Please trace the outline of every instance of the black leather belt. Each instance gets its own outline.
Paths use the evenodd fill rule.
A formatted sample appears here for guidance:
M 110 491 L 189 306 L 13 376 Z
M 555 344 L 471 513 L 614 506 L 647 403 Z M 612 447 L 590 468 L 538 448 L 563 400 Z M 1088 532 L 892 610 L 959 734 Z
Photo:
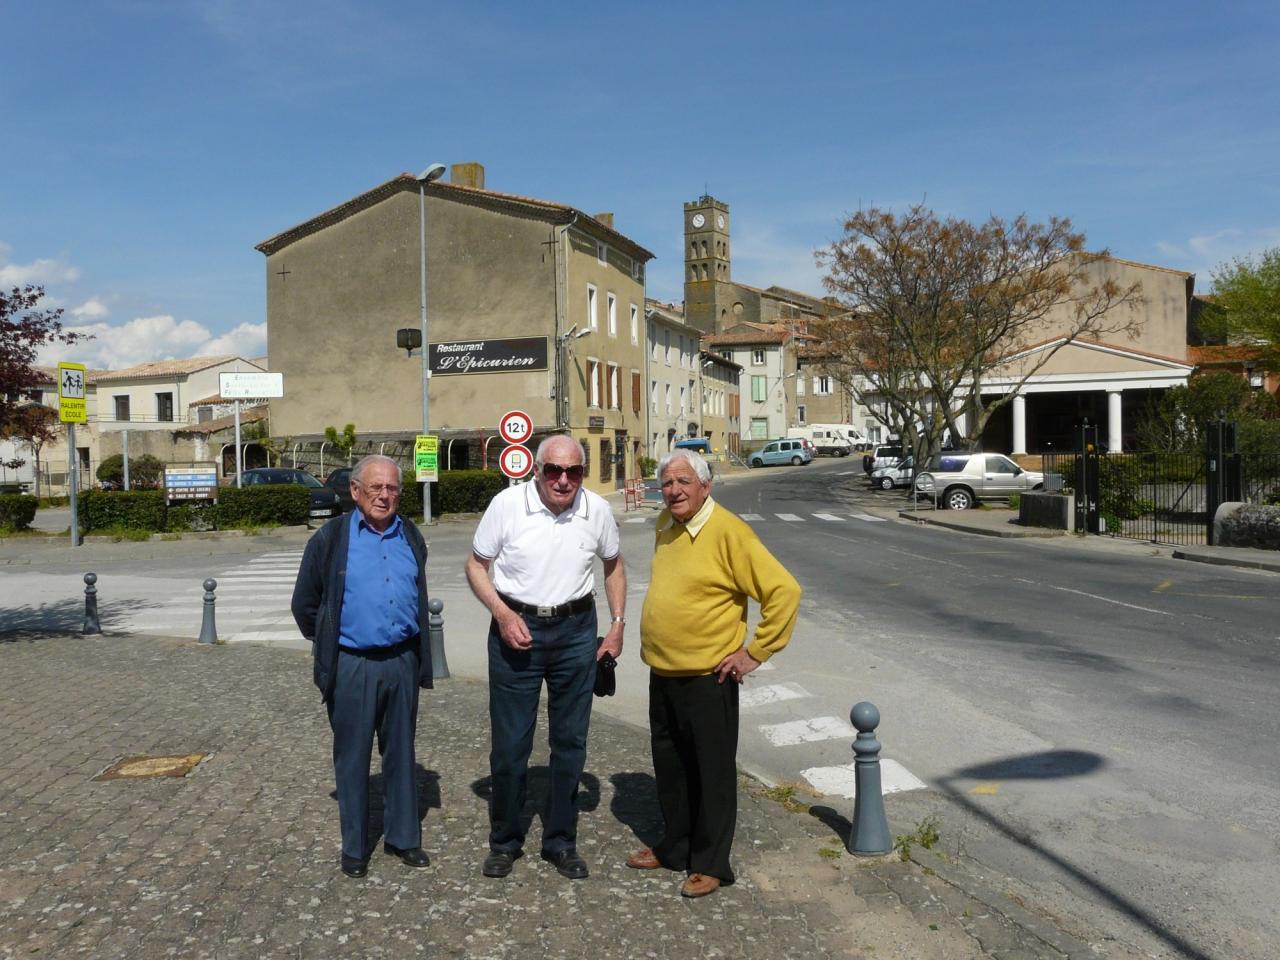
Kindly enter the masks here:
M 527 615 L 545 619 L 562 617 L 581 612 L 594 607 L 594 597 L 589 594 L 566 603 L 555 605 L 540 605 L 524 603 L 499 592 L 500 599 L 513 610 Z
M 393 645 L 364 648 L 353 648 L 339 645 L 340 653 L 371 659 L 388 659 L 409 651 L 418 649 L 420 637 L 416 635 Z

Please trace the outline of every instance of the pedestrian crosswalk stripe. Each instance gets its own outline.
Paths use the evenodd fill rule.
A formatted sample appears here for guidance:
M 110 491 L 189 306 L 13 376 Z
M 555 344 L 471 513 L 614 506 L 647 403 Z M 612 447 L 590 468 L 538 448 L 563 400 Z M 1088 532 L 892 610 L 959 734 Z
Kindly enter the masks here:
M 815 513 L 814 516 L 822 520 L 838 522 L 845 522 L 847 518 L 827 513 Z
M 779 513 L 775 515 L 779 518 L 788 522 L 803 522 L 803 518 L 797 515 L 789 513 Z
M 759 664 L 759 665 L 754 672 L 769 671 L 776 669 L 774 665 L 771 661 L 767 661 Z
M 262 583 L 294 583 L 297 578 L 297 574 L 256 574 L 229 572 L 215 576 L 219 583 L 239 583 L 243 582 Z
M 746 686 L 739 692 L 739 709 L 743 710 L 778 702 L 809 697 L 808 691 L 793 682 L 761 686 Z
M 887 518 L 874 516 L 866 513 L 854 513 L 850 515 L 857 519 L 874 522 L 886 522 Z
M 642 523 L 646 522 L 651 518 L 647 517 L 632 517 L 624 520 L 624 522 L 629 523 Z
M 855 762 L 846 765 L 808 768 L 800 772 L 814 789 L 823 794 L 851 798 L 856 797 L 856 785 Z M 899 763 L 891 759 L 880 759 L 880 771 L 881 789 L 884 794 L 928 788 L 925 784 Z
M 829 716 L 762 726 L 759 729 L 774 746 L 788 746 L 801 743 L 828 740 L 852 740 L 856 733 L 847 720 Z
M 749 522 L 760 521 L 764 520 L 764 516 L 754 513 L 744 513 L 740 514 L 740 518 Z

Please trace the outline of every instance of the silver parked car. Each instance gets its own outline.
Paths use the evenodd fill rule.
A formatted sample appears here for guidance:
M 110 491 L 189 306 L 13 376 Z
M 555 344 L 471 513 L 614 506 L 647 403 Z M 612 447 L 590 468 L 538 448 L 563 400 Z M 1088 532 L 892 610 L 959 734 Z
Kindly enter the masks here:
M 1044 475 L 1039 472 L 1025 470 L 1008 457 L 1001 454 L 974 452 L 970 453 L 944 453 L 915 479 L 915 489 L 920 494 L 934 499 L 938 506 L 949 509 L 968 509 L 980 500 L 1006 497 L 1044 488 Z
M 907 456 L 892 465 L 873 469 L 870 475 L 870 482 L 873 487 L 885 490 L 890 490 L 897 486 L 907 487 L 911 486 L 914 469 L 913 457 Z

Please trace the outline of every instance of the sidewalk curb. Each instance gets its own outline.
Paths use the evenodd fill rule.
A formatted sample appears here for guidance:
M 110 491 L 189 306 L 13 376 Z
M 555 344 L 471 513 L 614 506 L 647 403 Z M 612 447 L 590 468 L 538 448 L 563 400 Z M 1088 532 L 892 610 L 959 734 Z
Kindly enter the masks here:
M 986 527 L 971 523 L 934 516 L 935 511 L 924 512 L 901 509 L 896 512 L 899 518 L 916 522 L 933 525 L 957 531 L 987 536 L 1012 539 L 1045 538 L 1054 538 L 1066 535 L 1067 531 L 1044 528 L 1032 528 L 1019 526 L 1009 529 L 997 527 Z M 1014 520 L 1008 520 L 1008 524 L 1014 524 Z

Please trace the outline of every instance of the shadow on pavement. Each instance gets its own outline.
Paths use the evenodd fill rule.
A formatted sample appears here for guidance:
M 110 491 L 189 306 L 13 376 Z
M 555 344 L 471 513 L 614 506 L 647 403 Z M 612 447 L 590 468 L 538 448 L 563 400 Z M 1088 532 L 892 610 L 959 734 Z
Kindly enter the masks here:
M 550 772 L 546 765 L 528 767 L 525 800 L 521 815 L 521 830 L 528 836 L 535 813 L 544 825 L 549 792 Z M 580 781 L 577 805 L 579 812 L 594 811 L 600 804 L 600 782 L 593 774 L 584 773 Z M 471 787 L 474 794 L 488 804 L 492 795 L 492 777 L 484 777 L 472 782 Z
M 28 641 L 50 634 L 82 634 L 85 618 L 85 602 L 82 595 L 53 603 L 0 608 L 0 642 Z M 113 633 L 114 622 L 142 611 L 159 608 L 160 604 L 130 601 L 127 612 L 99 608 L 99 620 L 104 636 Z
M 664 822 L 659 808 L 654 777 L 647 773 L 625 772 L 611 775 L 609 779 L 614 788 L 614 794 L 610 809 L 616 820 L 628 827 L 645 846 L 651 847 L 661 840 L 664 830 Z
M 948 798 L 1001 835 L 1068 874 L 1083 886 L 1176 951 L 1192 960 L 1210 960 L 1209 956 L 1193 944 L 1162 925 L 1160 921 L 1137 904 L 1064 857 L 1046 849 L 1029 836 L 1005 824 L 1000 818 L 973 802 L 956 782 L 962 780 L 1042 780 L 1091 775 L 1106 766 L 1105 758 L 1095 753 L 1072 750 L 1053 750 L 1009 757 L 960 769 L 938 781 L 939 788 Z

